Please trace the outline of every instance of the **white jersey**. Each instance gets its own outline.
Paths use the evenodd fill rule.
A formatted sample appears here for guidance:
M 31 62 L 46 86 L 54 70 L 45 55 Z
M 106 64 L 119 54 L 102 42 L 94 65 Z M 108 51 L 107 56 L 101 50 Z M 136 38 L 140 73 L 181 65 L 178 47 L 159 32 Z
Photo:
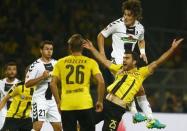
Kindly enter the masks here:
M 52 71 L 53 69 L 53 67 L 56 62 L 56 60 L 52 59 L 50 59 L 52 60 L 48 63 L 43 62 L 41 59 L 36 60 L 34 63 L 31 64 L 31 65 L 28 72 L 27 71 L 25 82 L 26 82 L 32 79 L 35 79 L 43 75 L 43 72 L 46 70 Z M 33 94 L 33 99 L 38 98 L 44 99 L 47 100 L 51 100 L 52 98 L 52 94 L 50 88 L 51 77 L 50 77 L 47 79 L 43 80 L 39 83 L 36 85 L 35 86 L 35 90 Z
M 6 94 L 7 96 L 8 91 L 10 90 L 12 86 L 21 81 L 16 78 L 15 77 L 14 81 L 11 82 L 7 82 L 7 78 L 3 78 L 5 79 L 0 80 L 0 100 L 2 100 L 2 99 Z M 5 105 L 1 111 L 3 112 L 1 112 L 2 116 L 6 116 L 7 108 L 8 106 L 8 109 L 11 103 L 11 99 L 10 101 L 8 101 L 6 105 Z
M 139 21 L 135 21 L 135 24 L 131 27 L 127 28 L 125 24 L 124 23 L 124 18 L 121 18 L 109 24 L 105 29 L 101 31 L 102 35 L 106 38 L 111 35 L 112 35 L 112 48 L 113 50 L 111 54 L 112 58 L 115 60 L 116 64 L 122 64 L 123 62 L 123 56 L 126 48 L 130 46 L 130 49 L 133 51 L 135 47 L 135 45 L 138 41 L 143 40 L 144 40 L 144 28 L 142 24 L 141 25 Z

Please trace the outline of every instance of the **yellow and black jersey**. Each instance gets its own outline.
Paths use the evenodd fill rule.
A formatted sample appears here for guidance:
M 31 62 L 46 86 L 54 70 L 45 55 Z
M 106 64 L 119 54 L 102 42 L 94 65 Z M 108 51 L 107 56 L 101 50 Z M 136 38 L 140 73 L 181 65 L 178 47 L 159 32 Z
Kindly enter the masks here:
M 129 71 L 122 71 L 122 65 L 119 65 L 111 64 L 110 69 L 111 72 L 115 74 L 115 80 L 111 85 L 107 87 L 107 90 L 108 92 L 113 94 L 121 99 L 126 103 L 130 103 L 134 98 L 134 97 L 139 90 L 142 85 L 143 81 L 151 74 L 148 69 L 148 66 L 143 67 L 139 68 L 140 69 L 135 68 Z
M 88 109 L 94 106 L 93 105 L 92 99 L 90 93 L 90 83 L 91 75 L 101 74 L 100 73 L 99 67 L 96 61 L 90 58 L 83 56 L 75 56 L 71 55 L 58 60 L 58 61 L 55 65 L 53 70 L 52 75 L 58 77 L 61 81 L 62 92 L 61 95 L 61 110 L 75 110 Z
M 19 118 L 24 118 L 22 119 L 30 117 L 31 107 L 32 93 L 33 95 L 34 89 L 35 88 L 26 88 L 24 84 L 24 82 L 20 82 L 22 83 L 19 83 L 11 89 L 9 90 L 8 95 L 10 95 L 13 99 L 13 101 L 12 101 L 9 109 L 8 109 L 6 117 Z

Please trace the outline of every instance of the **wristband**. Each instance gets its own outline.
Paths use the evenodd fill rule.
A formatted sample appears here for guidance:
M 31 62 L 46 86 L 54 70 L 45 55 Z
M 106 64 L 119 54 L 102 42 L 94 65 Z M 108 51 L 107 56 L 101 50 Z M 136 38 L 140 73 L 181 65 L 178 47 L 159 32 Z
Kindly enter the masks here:
M 145 54 L 145 48 L 140 48 L 140 54 Z

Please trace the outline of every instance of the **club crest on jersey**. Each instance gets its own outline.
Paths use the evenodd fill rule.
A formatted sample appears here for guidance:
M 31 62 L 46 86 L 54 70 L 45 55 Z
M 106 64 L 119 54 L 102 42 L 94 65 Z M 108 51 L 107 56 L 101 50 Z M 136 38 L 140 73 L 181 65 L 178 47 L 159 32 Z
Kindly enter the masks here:
M 25 99 L 25 96 L 23 95 L 21 95 L 21 99 Z

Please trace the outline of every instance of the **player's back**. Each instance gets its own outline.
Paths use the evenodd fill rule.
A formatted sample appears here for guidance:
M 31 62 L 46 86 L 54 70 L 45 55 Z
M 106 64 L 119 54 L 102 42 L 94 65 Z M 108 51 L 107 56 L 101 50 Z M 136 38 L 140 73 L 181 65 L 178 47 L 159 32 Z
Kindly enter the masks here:
M 77 109 L 75 110 L 91 108 L 93 106 L 92 101 L 92 99 L 90 93 L 90 83 L 91 75 L 93 75 L 98 72 L 99 68 L 95 60 L 92 59 L 84 56 L 76 56 L 70 55 L 59 60 L 55 66 L 57 69 L 58 67 L 58 71 L 61 81 L 62 90 L 61 99 L 63 99 L 61 107 L 62 107 L 62 105 L 64 110 L 68 110 Z

